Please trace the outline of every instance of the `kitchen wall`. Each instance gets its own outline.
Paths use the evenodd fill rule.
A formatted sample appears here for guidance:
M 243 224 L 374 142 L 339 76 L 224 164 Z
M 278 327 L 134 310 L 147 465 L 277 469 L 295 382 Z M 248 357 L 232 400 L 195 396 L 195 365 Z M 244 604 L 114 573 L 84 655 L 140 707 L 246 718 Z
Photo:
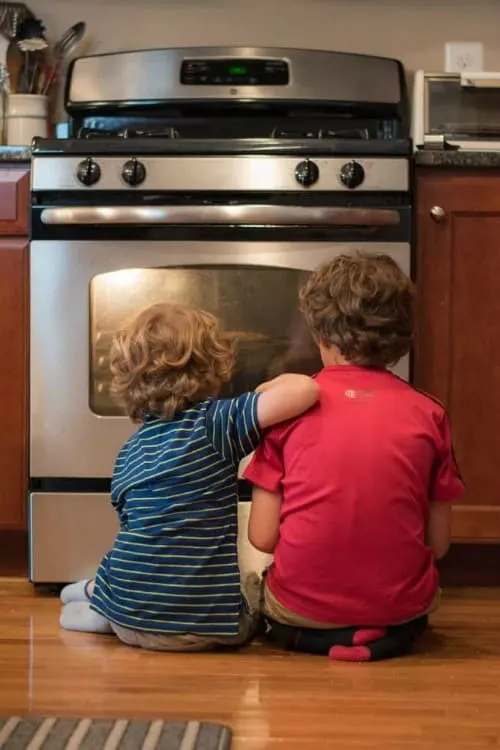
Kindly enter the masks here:
M 77 20 L 85 20 L 88 24 L 92 52 L 182 45 L 245 44 L 291 46 L 342 50 L 392 56 L 401 59 L 410 71 L 423 67 L 430 69 L 442 69 L 444 41 L 482 41 L 485 47 L 487 70 L 500 69 L 500 0 L 477 0 L 473 3 L 460 0 L 287 0 L 25 0 L 45 22 L 51 35 L 57 35 Z

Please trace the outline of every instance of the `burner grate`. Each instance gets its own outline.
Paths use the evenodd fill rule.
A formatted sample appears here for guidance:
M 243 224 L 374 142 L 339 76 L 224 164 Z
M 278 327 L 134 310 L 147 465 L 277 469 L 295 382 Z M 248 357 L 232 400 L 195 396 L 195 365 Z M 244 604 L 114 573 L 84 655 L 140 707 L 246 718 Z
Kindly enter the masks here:
M 356 140 L 367 140 L 371 137 L 367 128 L 360 128 L 340 129 L 340 130 L 316 128 L 312 129 L 290 130 L 286 129 L 276 128 L 271 133 L 271 138 L 284 139 L 298 139 L 302 140 L 315 139 L 334 139 L 345 140 L 349 139 Z
M 321 130 L 319 137 L 322 138 L 347 139 L 358 140 L 369 140 L 370 136 L 368 129 L 364 128 L 355 128 L 357 129 L 335 130 L 329 129 Z
M 275 128 L 271 134 L 271 138 L 282 139 L 293 139 L 297 140 L 310 139 L 316 139 L 320 137 L 320 133 L 321 131 L 316 128 L 312 129 L 291 129 Z
M 124 140 L 138 138 L 165 139 L 174 139 L 179 137 L 178 131 L 172 127 L 155 130 L 142 130 L 136 129 L 108 130 L 102 129 L 82 128 L 79 133 L 78 138 L 87 140 L 108 138 Z

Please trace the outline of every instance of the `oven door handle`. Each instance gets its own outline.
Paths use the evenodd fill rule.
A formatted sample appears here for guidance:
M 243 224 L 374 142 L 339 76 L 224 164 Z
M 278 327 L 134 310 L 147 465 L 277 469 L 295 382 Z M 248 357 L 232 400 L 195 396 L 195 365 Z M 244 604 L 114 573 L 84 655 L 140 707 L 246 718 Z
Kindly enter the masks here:
M 348 226 L 371 227 L 394 226 L 400 224 L 400 215 L 396 209 L 271 205 L 205 205 L 155 206 L 124 206 L 99 206 L 46 208 L 41 211 L 41 222 L 46 225 L 229 225 L 314 226 Z

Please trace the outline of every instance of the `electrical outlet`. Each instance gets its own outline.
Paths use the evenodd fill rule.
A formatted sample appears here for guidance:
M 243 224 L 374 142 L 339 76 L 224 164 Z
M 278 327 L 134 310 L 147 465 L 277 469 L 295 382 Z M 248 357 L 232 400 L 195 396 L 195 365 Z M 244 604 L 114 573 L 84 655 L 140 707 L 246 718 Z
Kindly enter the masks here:
M 479 72 L 483 71 L 484 61 L 484 48 L 482 43 L 474 42 L 447 42 L 445 45 L 445 72 L 461 72 L 467 70 L 475 72 Z

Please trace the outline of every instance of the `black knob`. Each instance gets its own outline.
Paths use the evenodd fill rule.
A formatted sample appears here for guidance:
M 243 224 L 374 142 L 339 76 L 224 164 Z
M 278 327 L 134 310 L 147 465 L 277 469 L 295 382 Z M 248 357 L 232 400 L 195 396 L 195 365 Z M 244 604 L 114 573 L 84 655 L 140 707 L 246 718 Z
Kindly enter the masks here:
M 123 167 L 122 176 L 123 180 L 130 186 L 135 187 L 143 183 L 146 177 L 146 169 L 144 165 L 135 158 L 126 162 Z
M 101 176 L 101 170 L 98 164 L 92 158 L 88 158 L 78 164 L 77 173 L 77 178 L 79 182 L 86 186 L 91 186 L 97 183 Z
M 360 186 L 363 182 L 365 178 L 365 171 L 361 164 L 355 161 L 351 161 L 343 165 L 340 171 L 340 182 L 349 189 L 354 189 Z
M 305 160 L 298 164 L 295 169 L 295 177 L 298 183 L 305 187 L 309 187 L 313 185 L 318 181 L 320 174 L 318 166 L 313 162 L 309 160 Z

